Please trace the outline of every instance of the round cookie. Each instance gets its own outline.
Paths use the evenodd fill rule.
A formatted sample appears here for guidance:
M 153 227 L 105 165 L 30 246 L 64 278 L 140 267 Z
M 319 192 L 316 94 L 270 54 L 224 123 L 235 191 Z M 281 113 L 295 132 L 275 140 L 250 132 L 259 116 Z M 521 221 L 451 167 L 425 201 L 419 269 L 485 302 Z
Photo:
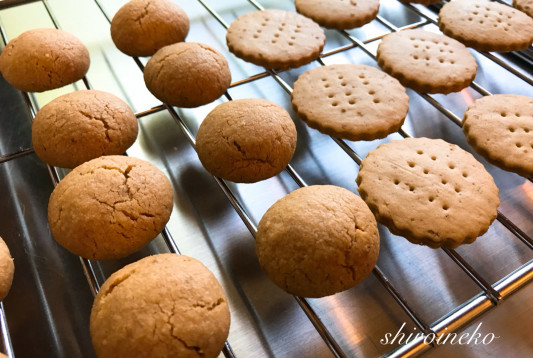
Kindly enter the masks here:
M 330 185 L 316 185 L 298 189 L 285 196 L 272 205 L 263 216 L 258 226 L 256 246 L 256 250 L 259 262 L 271 280 L 277 285 L 289 293 L 305 297 L 323 297 L 351 288 L 364 280 L 375 266 L 379 251 L 379 236 L 376 222 L 370 210 L 358 196 L 346 189 Z
M 171 44 L 184 41 L 189 31 L 189 20 L 187 15 L 177 3 L 169 0 L 131 0 L 121 7 L 114 16 L 111 22 L 111 37 L 117 48 L 124 53 L 131 56 L 151 56 L 158 50 L 163 47 Z
M 299 67 L 312 61 L 318 57 L 325 44 L 326 37 L 320 26 L 311 20 L 297 13 L 273 9 L 249 12 L 232 22 L 227 31 L 226 40 L 229 50 L 244 60 L 266 68 L 285 69 Z
M 144 80 L 149 91 L 157 98 L 166 104 L 189 108 L 196 107 L 212 102 L 221 96 L 227 89 L 231 82 L 231 76 L 227 61 L 223 56 L 211 46 L 200 43 L 178 43 L 161 48 L 148 62 L 144 70 Z
M 399 130 L 406 116 L 409 106 L 409 98 L 406 94 L 405 89 L 396 79 L 377 69 L 366 65 L 343 64 L 318 67 L 307 71 L 294 82 L 294 87 L 291 98 L 293 106 L 300 116 L 309 126 L 334 137 L 352 140 L 371 140 L 385 137 L 390 133 Z
M 513 7 L 514 7 L 530 16 L 531 17 L 533 17 L 533 0 L 513 0 Z
M 53 236 L 58 243 L 71 252 L 82 257 L 95 260 L 114 259 L 124 257 L 142 248 L 160 233 L 169 219 L 173 206 L 173 190 L 169 180 L 162 172 L 150 163 L 136 158 L 123 156 L 105 156 L 87 162 L 75 168 L 61 180 L 50 196 L 48 207 L 48 222 Z
M 31 29 L 8 42 L 0 55 L 0 71 L 7 82 L 17 89 L 28 92 L 40 92 L 61 87 L 79 80 L 83 78 L 87 72 L 90 64 L 89 52 L 82 42 L 75 36 L 67 32 L 51 28 Z
M 13 279 L 14 271 L 14 262 L 12 257 L 11 257 L 9 249 L 1 237 L 0 238 L 0 301 L 2 301 L 7 295 L 11 287 Z
M 456 0 L 445 4 L 440 10 L 438 21 L 439 27 L 443 33 L 458 40 L 468 46 L 480 51 L 497 51 L 506 52 L 524 49 L 531 45 L 533 38 L 533 19 L 522 12 L 506 5 L 495 2 L 489 2 L 481 0 Z
M 298 12 L 303 15 L 310 18 L 319 24 L 327 28 L 341 30 L 346 29 L 350 29 L 361 26 L 371 21 L 376 18 L 379 8 L 379 0 L 351 0 L 347 1 L 343 0 L 295 0 L 295 7 Z
M 32 140 L 35 152 L 39 158 L 50 165 L 67 168 L 73 168 L 89 160 L 105 155 L 122 154 L 133 144 L 137 137 L 138 126 L 136 117 L 127 104 L 117 97 L 109 93 L 96 90 L 80 90 L 58 97 L 47 104 L 37 112 L 32 125 Z
M 218 177 L 236 182 L 250 183 L 266 179 L 276 175 L 287 166 L 295 151 L 297 136 L 296 128 L 290 116 L 284 108 L 272 102 L 262 99 L 244 99 L 226 102 L 217 106 L 214 110 L 209 113 L 200 126 L 196 138 L 198 156 L 204 167 L 212 174 Z
M 90 333 L 94 349 L 98 358 L 135 357 L 192 357 L 214 358 L 218 356 L 229 333 L 230 313 L 224 292 L 214 275 L 198 260 L 183 255 L 169 254 L 161 254 L 147 257 L 124 267 L 110 276 L 102 286 L 94 301 L 90 318 Z
M 509 95 L 495 95 L 480 98 L 470 105 L 464 115 L 463 130 L 470 145 L 490 162 L 503 169 L 514 172 L 526 177 L 533 176 L 533 98 L 525 96 L 507 94 Z
M 420 92 L 431 93 L 447 93 L 459 91 L 469 85 L 475 77 L 477 69 L 477 65 L 474 58 L 464 45 L 455 40 L 443 35 L 422 30 L 407 30 L 388 34 L 378 46 L 377 55 L 378 64 L 384 71 L 395 77 L 405 86 Z
M 374 214 L 379 222 L 387 226 L 392 233 L 403 236 L 413 243 L 426 245 L 433 248 L 442 247 L 454 248 L 465 243 L 471 243 L 479 236 L 486 232 L 497 215 L 497 208 L 499 204 L 498 190 L 491 176 L 473 156 L 459 147 L 439 139 L 417 138 L 408 138 L 401 140 L 394 140 L 370 152 L 362 162 L 357 179 L 359 192 Z

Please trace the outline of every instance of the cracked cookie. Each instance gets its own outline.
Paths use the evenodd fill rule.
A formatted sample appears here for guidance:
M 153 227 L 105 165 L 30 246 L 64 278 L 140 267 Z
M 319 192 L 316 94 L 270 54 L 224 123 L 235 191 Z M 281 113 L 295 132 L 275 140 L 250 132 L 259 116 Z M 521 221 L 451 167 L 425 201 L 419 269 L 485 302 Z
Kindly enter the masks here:
M 361 198 L 346 189 L 331 185 L 316 185 L 298 189 L 280 199 L 269 208 L 260 221 L 257 232 L 256 251 L 260 264 L 274 283 L 289 293 L 305 297 L 324 297 L 351 288 L 364 280 L 375 266 L 379 251 L 379 235 L 375 218 Z
M 157 51 L 147 64 L 144 70 L 144 80 L 149 91 L 158 99 L 167 104 L 186 108 L 197 107 L 212 102 L 221 96 L 227 89 L 231 82 L 231 74 L 226 60 L 223 55 L 209 45 L 198 43 L 179 43 L 166 46 Z
M 11 287 L 14 273 L 14 261 L 10 254 L 9 249 L 3 239 L 0 236 L 0 301 L 2 301 L 7 295 Z
M 28 92 L 40 92 L 61 87 L 79 80 L 83 78 L 89 69 L 90 59 L 88 50 L 78 38 L 67 32 L 51 28 L 31 29 L 8 42 L 0 55 L 0 71 L 7 82 L 17 89 Z
M 133 0 L 128 2 L 120 8 L 114 16 L 111 22 L 111 36 L 114 43 L 119 50 L 128 55 L 133 56 L 151 56 L 158 50 L 163 47 L 171 44 L 184 41 L 189 31 L 189 20 L 187 15 L 179 5 L 172 1 L 166 0 Z
M 109 93 L 95 90 L 80 90 L 58 97 L 47 104 L 38 111 L 32 124 L 32 140 L 35 152 L 39 158 L 50 165 L 67 168 L 73 168 L 89 160 L 105 155 L 122 154 L 133 144 L 137 137 L 138 129 L 137 119 L 127 104 L 117 97 Z
M 381 145 L 369 153 L 362 163 L 357 177 L 358 191 L 376 217 L 378 221 L 388 227 L 393 234 L 403 236 L 412 243 L 425 245 L 435 248 L 441 247 L 454 248 L 462 244 L 472 243 L 479 236 L 485 233 L 496 217 L 499 203 L 498 190 L 492 177 L 472 155 L 458 146 L 439 139 L 417 138 L 407 138 L 402 140 L 395 140 Z
M 224 291 L 215 277 L 200 261 L 184 255 L 170 254 L 161 254 L 147 257 L 128 265 L 111 275 L 102 286 L 94 301 L 90 318 L 90 333 L 94 349 L 98 358 L 134 357 L 171 358 L 179 357 L 204 358 L 213 358 L 218 356 L 229 333 L 230 314 Z
M 343 0 L 295 0 L 295 7 L 298 12 L 303 15 L 310 18 L 319 24 L 327 28 L 340 30 L 353 28 L 362 26 L 371 21 L 376 17 L 379 9 L 379 0 L 351 0 L 347 1 Z
M 266 179 L 276 175 L 286 167 L 294 154 L 297 138 L 295 126 L 290 116 L 284 108 L 272 102 L 262 99 L 242 99 L 226 102 L 219 105 L 208 114 L 200 126 L 196 138 L 198 156 L 204 167 L 212 174 L 218 177 L 236 182 L 250 183 Z
M 142 248 L 160 233 L 169 219 L 173 206 L 173 190 L 170 182 L 163 172 L 150 163 L 137 158 L 122 156 L 104 156 L 87 162 L 75 168 L 61 180 L 51 194 L 48 206 L 48 220 L 51 232 L 57 242 L 71 252 L 82 257 L 95 260 L 114 259 L 124 257 Z

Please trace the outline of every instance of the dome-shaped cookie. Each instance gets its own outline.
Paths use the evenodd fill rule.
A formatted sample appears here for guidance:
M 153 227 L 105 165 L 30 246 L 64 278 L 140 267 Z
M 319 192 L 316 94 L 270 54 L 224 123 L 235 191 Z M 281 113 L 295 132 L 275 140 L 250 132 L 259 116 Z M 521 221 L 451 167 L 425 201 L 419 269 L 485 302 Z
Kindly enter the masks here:
M 8 83 L 20 90 L 30 92 L 40 92 L 61 87 L 79 80 L 83 78 L 89 69 L 90 59 L 88 50 L 78 38 L 67 32 L 51 28 L 42 28 L 27 31 L 8 42 L 0 55 L 0 71 Z
M 179 5 L 173 1 L 167 0 L 131 0 L 121 7 L 114 16 L 111 22 L 111 36 L 113 41 L 119 50 L 128 55 L 133 56 L 151 56 L 158 50 L 163 47 L 171 44 L 184 41 L 189 31 L 189 20 L 187 15 Z
M 258 226 L 256 248 L 259 262 L 271 280 L 287 292 L 304 297 L 323 297 L 348 289 L 363 281 L 375 266 L 379 251 L 379 236 L 376 222 L 372 213 L 361 198 L 346 189 L 330 185 L 316 185 L 298 189 L 285 196 L 272 205 L 263 216 Z
M 362 26 L 371 21 L 376 17 L 379 9 L 379 0 L 295 0 L 295 6 L 297 11 L 303 15 L 310 18 L 319 24 L 327 28 L 342 30 L 349 29 Z
M 231 83 L 231 76 L 227 61 L 222 54 L 209 45 L 198 43 L 178 43 L 161 48 L 148 62 L 144 70 L 144 78 L 147 88 L 153 95 L 164 103 L 181 107 L 197 107 L 214 101 L 224 93 Z
M 160 233 L 169 219 L 173 206 L 173 190 L 170 182 L 164 173 L 148 162 L 136 158 L 123 156 L 104 156 L 87 162 L 75 168 L 61 180 L 50 196 L 48 208 L 48 220 L 52 234 L 57 242 L 71 252 L 85 258 L 97 260 L 121 258 L 142 248 Z
M 73 168 L 87 161 L 105 155 L 122 154 L 137 140 L 138 126 L 136 117 L 127 104 L 117 97 L 109 93 L 96 90 L 80 90 L 58 97 L 47 104 L 38 111 L 32 124 L 32 140 L 35 151 L 39 158 L 50 165 L 67 168 Z
M 198 260 L 183 255 L 169 254 L 161 254 L 147 257 L 128 265 L 111 275 L 102 286 L 93 304 L 90 320 L 90 330 L 92 341 L 96 354 L 99 358 L 144 357 L 173 358 L 177 357 L 204 358 L 213 358 L 218 356 L 228 335 L 230 323 L 230 314 L 225 295 L 219 283 L 212 273 Z
M 14 262 L 12 257 L 11 257 L 9 249 L 1 237 L 0 238 L 0 301 L 2 301 L 7 295 L 11 287 L 13 279 L 14 271 Z

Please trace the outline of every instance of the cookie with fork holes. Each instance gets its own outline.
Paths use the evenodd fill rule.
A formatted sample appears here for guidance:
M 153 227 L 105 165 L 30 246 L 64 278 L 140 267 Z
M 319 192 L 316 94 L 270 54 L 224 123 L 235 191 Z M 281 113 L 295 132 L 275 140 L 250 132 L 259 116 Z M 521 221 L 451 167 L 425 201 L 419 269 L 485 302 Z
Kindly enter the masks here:
M 376 18 L 379 8 L 379 0 L 301 0 L 295 0 L 295 7 L 298 13 L 310 18 L 322 26 L 331 29 L 336 29 L 340 30 L 356 28 L 364 25 Z
M 533 0 L 513 0 L 513 7 L 514 7 L 528 15 L 533 18 Z

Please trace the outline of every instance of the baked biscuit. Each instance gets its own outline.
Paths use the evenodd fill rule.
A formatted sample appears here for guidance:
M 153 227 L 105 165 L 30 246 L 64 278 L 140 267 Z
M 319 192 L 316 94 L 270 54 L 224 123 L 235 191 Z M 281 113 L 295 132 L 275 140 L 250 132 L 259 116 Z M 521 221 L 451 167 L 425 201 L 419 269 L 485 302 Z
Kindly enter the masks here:
M 90 318 L 90 334 L 96 354 L 99 358 L 134 357 L 156 357 L 160 358 L 189 357 L 213 358 L 218 356 L 229 333 L 230 315 L 225 294 L 214 275 L 198 260 L 183 255 L 169 254 L 161 254 L 147 257 L 124 267 L 110 276 L 102 286 L 94 301 Z
M 189 108 L 196 107 L 212 102 L 221 96 L 227 89 L 231 82 L 231 76 L 227 61 L 222 54 L 209 45 L 198 43 L 178 43 L 161 48 L 148 62 L 144 70 L 144 80 L 149 91 L 157 98 L 166 104 Z
M 71 252 L 82 257 L 95 260 L 114 259 L 124 257 L 146 245 L 160 233 L 169 219 L 173 206 L 173 191 L 170 182 L 162 172 L 150 163 L 136 158 L 123 156 L 104 156 L 87 162 L 75 168 L 61 180 L 50 196 L 48 208 L 48 219 L 52 235 L 58 243 Z
M 13 279 L 14 271 L 14 261 L 10 254 L 9 249 L 1 237 L 0 238 L 0 301 L 2 301 L 7 295 L 11 287 Z
M 522 11 L 531 17 L 533 17 L 533 0 L 513 0 L 513 6 L 519 10 Z
M 297 13 L 280 10 L 270 9 L 247 13 L 232 22 L 227 31 L 226 40 L 229 50 L 244 60 L 266 68 L 285 69 L 299 67 L 312 61 L 318 57 L 324 46 L 326 38 L 323 30 L 313 21 Z
M 218 177 L 236 182 L 250 183 L 266 179 L 276 175 L 286 167 L 293 155 L 296 147 L 297 133 L 293 122 L 290 116 L 283 107 L 264 99 L 243 99 L 226 102 L 219 105 L 207 115 L 199 128 L 196 139 L 198 156 L 204 167 L 212 174 Z
M 83 78 L 89 69 L 90 59 L 88 50 L 78 38 L 67 32 L 51 28 L 31 29 L 8 42 L 0 55 L 0 71 L 7 82 L 17 89 L 28 92 L 40 92 L 61 87 L 79 80 Z
M 378 46 L 377 57 L 379 66 L 386 72 L 395 77 L 405 86 L 420 92 L 431 93 L 448 93 L 458 91 L 469 85 L 475 77 L 477 69 L 476 61 L 464 45 L 453 39 L 443 35 L 422 30 L 406 30 L 387 34 Z
M 396 79 L 377 69 L 366 65 L 343 64 L 318 67 L 307 71 L 294 82 L 294 89 L 291 96 L 293 106 L 300 116 L 309 126 L 334 137 L 352 140 L 371 140 L 385 137 L 390 133 L 399 130 L 406 116 L 409 106 L 409 100 L 404 88 Z
M 163 47 L 171 44 L 184 41 L 189 31 L 189 20 L 187 15 L 177 3 L 169 0 L 131 0 L 121 7 L 114 16 L 111 22 L 111 37 L 117 48 L 124 53 L 131 56 L 151 56 L 158 50 Z
M 353 28 L 362 26 L 376 18 L 379 8 L 379 0 L 351 0 L 347 1 L 341 0 L 295 0 L 295 7 L 298 12 L 303 15 L 310 18 L 319 24 L 327 28 L 340 30 Z
M 440 10 L 438 21 L 439 27 L 443 33 L 456 39 L 466 45 L 480 51 L 497 51 L 506 52 L 524 49 L 531 45 L 533 38 L 533 19 L 522 12 L 511 7 L 500 3 L 480 0 L 456 0 L 445 4 Z
M 488 161 L 505 170 L 515 172 L 526 177 L 533 176 L 533 97 L 507 94 L 482 97 L 469 106 L 464 116 L 463 129 L 469 144 L 480 154 L 484 156 Z
M 403 236 L 413 243 L 426 245 L 433 248 L 442 247 L 454 248 L 462 244 L 471 243 L 479 236 L 485 233 L 496 216 L 499 203 L 498 190 L 491 176 L 473 156 L 459 147 L 439 139 L 417 138 L 409 138 L 401 140 L 394 140 L 370 152 L 362 162 L 357 179 L 359 192 L 374 214 L 379 222 L 387 226 L 392 233 Z
M 80 90 L 61 96 L 51 101 L 37 112 L 32 125 L 32 139 L 35 152 L 39 158 L 50 165 L 67 168 L 73 168 L 87 161 L 105 155 L 122 154 L 137 140 L 138 126 L 136 117 L 127 104 L 117 97 L 109 93 L 95 90 Z
M 277 285 L 289 293 L 305 297 L 324 297 L 351 288 L 364 280 L 375 266 L 379 251 L 379 236 L 376 222 L 370 210 L 358 196 L 346 189 L 330 185 L 317 185 L 297 189 L 279 200 L 269 208 L 260 221 L 257 233 L 256 250 L 259 262 L 271 280 Z

